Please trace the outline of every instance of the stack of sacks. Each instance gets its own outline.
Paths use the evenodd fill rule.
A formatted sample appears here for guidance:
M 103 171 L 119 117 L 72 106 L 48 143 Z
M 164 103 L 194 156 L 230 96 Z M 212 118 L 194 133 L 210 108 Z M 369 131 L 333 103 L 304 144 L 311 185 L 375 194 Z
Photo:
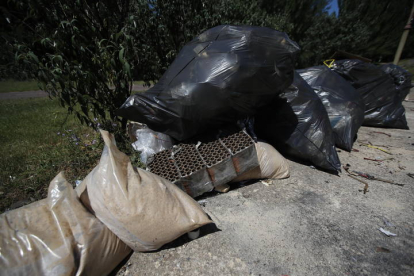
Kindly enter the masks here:
M 105 131 L 100 131 L 106 144 L 99 164 L 74 191 L 61 173 L 52 181 L 49 188 L 48 198 L 18 209 L 4 213 L 0 217 L 1 250 L 0 259 L 1 272 L 7 275 L 108 275 L 132 250 L 137 251 L 150 251 L 155 250 L 184 234 L 211 222 L 197 202 L 170 182 L 149 172 L 132 167 L 128 157 L 117 149 L 112 135 Z
M 47 198 L 15 210 L 9 211 L 0 216 L 0 247 L 1 251 L 0 259 L 1 275 L 49 275 L 53 276 L 64 275 L 108 275 L 132 250 L 83 206 L 72 187 L 65 179 L 62 172 L 54 178 L 50 184 Z
M 81 199 L 96 216 L 102 222 L 124 242 L 135 251 L 150 251 L 158 249 L 163 245 L 174 240 L 180 236 L 195 229 L 212 222 L 207 216 L 196 201 L 169 181 L 147 171 L 133 167 L 128 156 L 118 150 L 112 135 L 105 131 L 101 131 L 105 144 L 100 162 L 84 180 L 77 189 Z

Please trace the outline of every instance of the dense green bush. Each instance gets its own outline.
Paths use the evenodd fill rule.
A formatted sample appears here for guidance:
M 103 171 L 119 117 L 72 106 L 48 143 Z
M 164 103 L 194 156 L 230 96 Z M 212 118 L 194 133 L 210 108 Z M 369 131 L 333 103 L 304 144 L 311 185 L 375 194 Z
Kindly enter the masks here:
M 378 61 L 391 60 L 412 4 L 410 0 L 395 1 L 377 0 L 339 0 L 339 16 L 327 13 L 328 0 L 287 0 L 283 1 L 261 0 L 256 1 L 238 0 L 54 0 L 10 0 L 5 4 L 0 4 L 1 26 L 2 39 L 0 43 L 4 50 L 0 56 L 0 77 L 12 73 L 37 79 L 41 88 L 60 99 L 61 105 L 66 106 L 69 112 L 75 113 L 82 122 L 97 128 L 98 123 L 106 128 L 125 128 L 125 123 L 115 116 L 115 111 L 131 93 L 132 80 L 157 81 L 168 67 L 184 44 L 203 31 L 219 24 L 240 24 L 266 26 L 287 32 L 303 49 L 297 64 L 298 68 L 320 64 L 337 50 L 349 51 Z M 404 54 L 407 58 L 414 55 L 413 39 L 409 38 Z

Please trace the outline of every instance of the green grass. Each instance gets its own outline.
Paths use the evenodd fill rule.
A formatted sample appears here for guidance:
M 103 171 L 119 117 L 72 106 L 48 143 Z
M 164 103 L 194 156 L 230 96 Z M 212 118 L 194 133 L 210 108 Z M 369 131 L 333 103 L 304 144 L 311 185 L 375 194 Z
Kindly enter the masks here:
M 136 85 L 144 85 L 144 81 L 133 81 L 133 84 Z
M 74 116 L 67 116 L 66 110 L 58 105 L 57 101 L 46 98 L 31 99 L 0 101 L 0 211 L 7 210 L 13 203 L 20 202 L 26 203 L 46 197 L 48 184 L 60 171 L 64 171 L 68 180 L 73 184 L 75 179 L 83 179 L 98 162 L 101 152 L 102 145 L 94 142 L 99 137 L 98 133 L 80 124 Z M 75 141 L 73 135 L 79 137 L 80 141 Z
M 133 81 L 133 85 L 143 85 L 146 83 L 143 81 Z M 154 82 L 150 82 L 151 85 L 154 85 Z
M 37 84 L 37 81 L 32 80 L 26 81 L 5 80 L 1 81 L 0 82 L 0 93 L 11 92 L 33 91 L 35 91 L 40 90 Z

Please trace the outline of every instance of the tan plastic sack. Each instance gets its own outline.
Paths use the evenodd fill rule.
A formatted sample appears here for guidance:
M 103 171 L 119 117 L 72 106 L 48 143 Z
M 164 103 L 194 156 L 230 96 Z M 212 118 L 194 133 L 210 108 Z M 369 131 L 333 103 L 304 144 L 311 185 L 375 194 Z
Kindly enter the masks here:
M 245 180 L 256 179 L 281 179 L 290 177 L 289 169 L 289 165 L 287 161 L 274 147 L 269 144 L 262 142 L 258 142 L 255 144 L 259 162 L 259 166 L 249 171 L 244 173 L 231 181 L 236 182 Z
M 99 164 L 84 180 L 78 190 L 83 201 L 91 207 L 96 216 L 123 241 L 135 251 L 153 251 L 184 234 L 211 222 L 197 202 L 169 181 L 147 171 L 133 167 L 128 156 L 118 150 L 112 135 L 105 131 L 100 131 L 106 144 Z
M 64 178 L 62 172 L 50 182 L 48 198 L 0 215 L 0 275 L 107 275 L 131 252 L 130 248 L 118 238 L 103 224 L 97 218 L 87 211 L 68 182 Z

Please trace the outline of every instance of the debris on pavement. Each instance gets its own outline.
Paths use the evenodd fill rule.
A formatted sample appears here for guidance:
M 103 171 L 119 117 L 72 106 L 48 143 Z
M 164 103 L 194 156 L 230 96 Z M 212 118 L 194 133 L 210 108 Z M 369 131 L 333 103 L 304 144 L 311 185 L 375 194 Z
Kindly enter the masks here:
M 193 231 L 191 231 L 187 233 L 188 237 L 190 240 L 194 240 L 198 238 L 200 234 L 200 228 L 197 229 Z
M 347 175 L 352 178 L 364 184 L 365 185 L 363 190 L 359 190 L 362 191 L 365 195 L 368 191 L 369 186 L 368 182 L 362 180 L 354 176 L 359 174 L 354 174 L 356 173 L 350 170 L 351 165 L 349 164 L 345 164 L 347 165 L 343 166 L 344 170 L 348 173 Z
M 383 216 L 383 221 L 386 226 L 391 227 L 395 227 L 395 225 L 390 222 L 384 217 Z
M 385 229 L 382 228 L 382 227 L 378 229 L 384 234 L 388 236 L 397 236 L 397 234 L 391 232 Z
M 383 162 L 384 160 L 379 159 L 375 159 L 369 158 L 364 157 L 364 160 L 367 160 L 379 162 Z
M 363 177 L 370 180 L 375 180 L 387 183 L 394 185 L 401 186 L 405 186 L 405 184 L 396 183 L 393 181 L 389 180 L 374 176 L 374 175 L 366 173 L 353 170 L 350 170 L 350 167 L 348 163 L 346 167 L 345 165 L 344 168 L 350 175 L 354 175 L 358 176 Z
M 348 176 L 364 184 L 365 185 L 363 190 L 362 190 L 365 195 L 368 191 L 369 185 L 367 182 L 357 178 L 357 177 L 354 176 L 350 174 L 348 174 Z
M 261 183 L 265 185 L 266 186 L 271 186 L 269 185 L 273 184 L 272 180 L 268 179 L 269 180 L 261 180 Z
M 227 193 L 230 189 L 230 186 L 227 184 L 223 184 L 219 185 L 215 187 L 214 188 L 215 191 L 223 193 Z
M 392 137 L 391 134 L 390 134 L 383 132 L 375 131 L 373 131 L 370 133 L 383 134 L 389 137 Z
M 205 207 L 207 203 L 208 203 L 206 199 L 202 199 L 202 200 L 197 201 L 201 206 Z
M 377 146 L 372 145 L 368 144 L 363 145 L 366 146 L 370 148 L 376 149 L 386 153 L 390 155 L 392 155 L 392 153 L 384 149 Z
M 390 253 L 391 253 L 391 250 L 388 249 L 383 247 L 377 247 L 376 250 L 377 252 Z

